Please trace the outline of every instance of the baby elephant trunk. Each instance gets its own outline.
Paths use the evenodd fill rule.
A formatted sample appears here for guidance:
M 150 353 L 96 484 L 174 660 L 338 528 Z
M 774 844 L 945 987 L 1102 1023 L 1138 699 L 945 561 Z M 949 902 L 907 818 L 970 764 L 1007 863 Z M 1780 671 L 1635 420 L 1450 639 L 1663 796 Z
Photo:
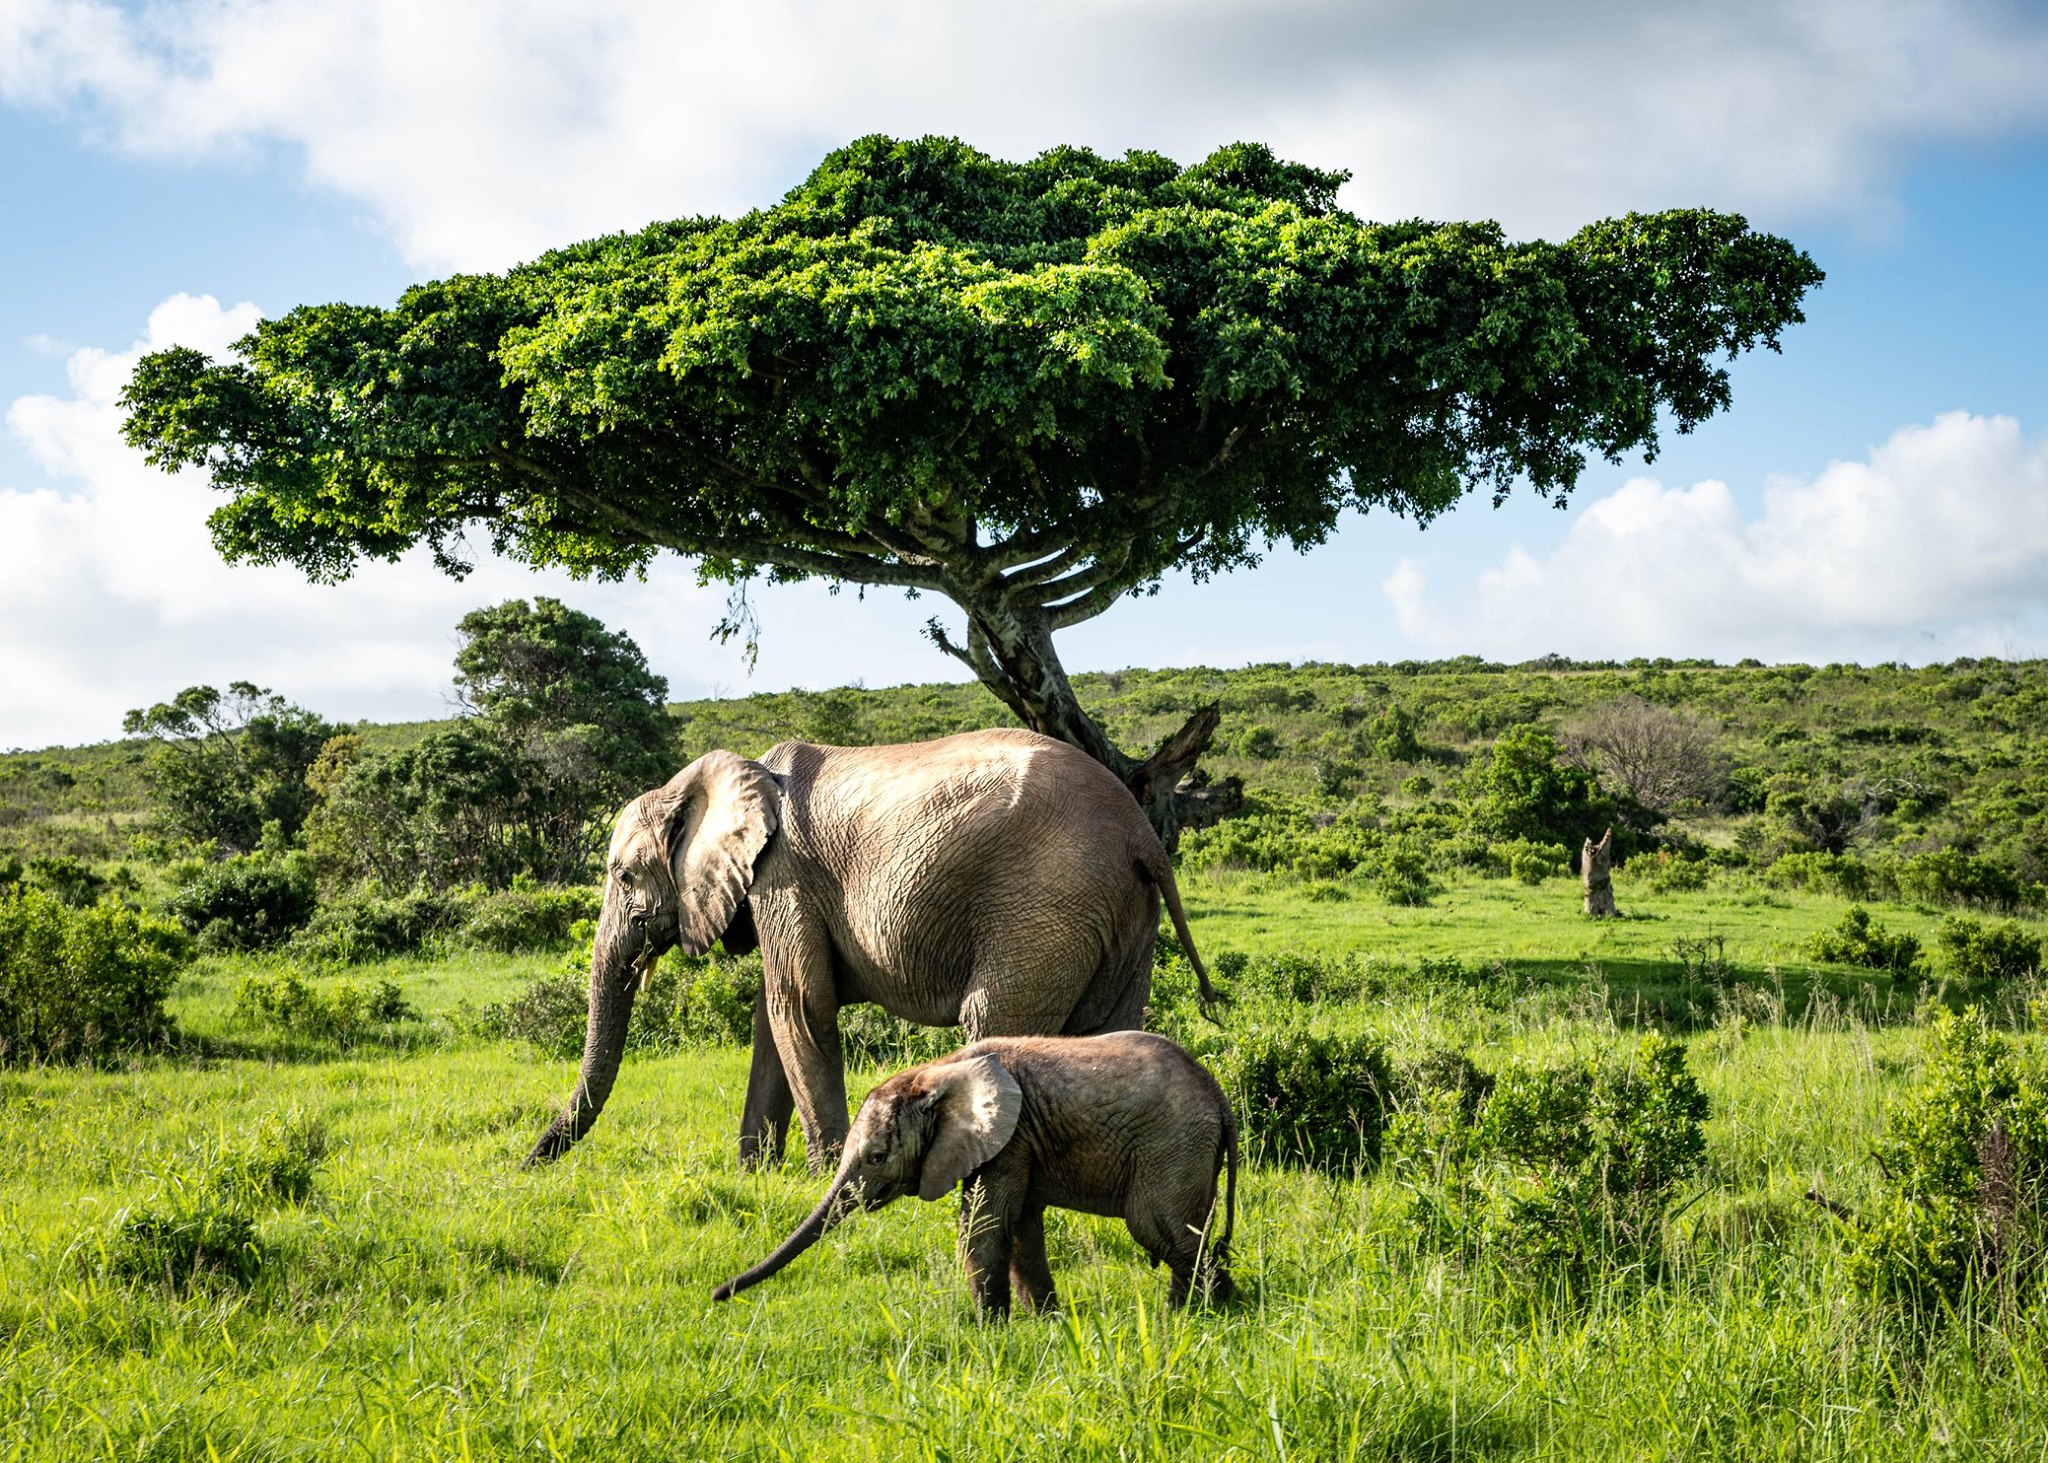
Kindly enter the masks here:
M 713 1289 L 713 1300 L 723 1301 L 772 1277 L 811 1246 L 825 1231 L 835 1225 L 852 1204 L 847 1192 L 847 1184 L 843 1177 L 834 1183 L 814 1210 L 773 1253 L 751 1268 Z

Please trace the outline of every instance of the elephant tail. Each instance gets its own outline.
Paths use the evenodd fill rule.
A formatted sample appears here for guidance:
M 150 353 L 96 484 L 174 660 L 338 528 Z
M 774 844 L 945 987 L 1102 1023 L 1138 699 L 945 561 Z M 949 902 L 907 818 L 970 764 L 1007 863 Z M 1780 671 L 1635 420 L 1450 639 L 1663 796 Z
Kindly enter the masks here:
M 1240 1154 L 1236 1121 L 1226 1102 L 1222 1157 L 1226 1180 L 1226 1212 L 1222 1233 L 1213 1249 L 1218 1260 L 1226 1260 L 1234 1234 L 1235 1211 Z
M 1212 985 L 1208 970 L 1197 952 L 1187 921 L 1170 857 L 1156 841 L 1139 855 L 1139 869 L 1159 890 L 1180 944 L 1198 978 L 1201 1002 L 1205 1012 L 1216 1006 L 1227 1003 L 1227 997 Z

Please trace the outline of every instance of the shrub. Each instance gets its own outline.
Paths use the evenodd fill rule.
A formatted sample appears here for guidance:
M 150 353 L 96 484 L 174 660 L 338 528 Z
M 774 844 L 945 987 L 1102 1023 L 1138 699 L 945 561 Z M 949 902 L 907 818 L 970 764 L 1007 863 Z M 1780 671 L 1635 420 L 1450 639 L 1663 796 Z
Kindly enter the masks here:
M 290 953 L 298 958 L 348 964 L 431 950 L 460 924 L 465 906 L 453 896 L 418 891 L 394 898 L 357 894 L 323 905 L 290 944 Z
M 1569 854 L 1562 844 L 1522 839 L 1489 845 L 1487 852 L 1487 861 L 1490 869 L 1513 877 L 1520 882 L 1533 886 L 1567 871 Z
M 164 909 L 189 932 L 199 936 L 200 949 L 246 951 L 274 946 L 311 920 L 317 903 L 312 877 L 297 860 L 257 857 L 237 857 L 208 867 L 168 898 Z
M 1843 854 L 1819 852 L 1796 852 L 1782 855 L 1769 866 L 1766 877 L 1781 886 L 1813 892 L 1832 893 L 1851 899 L 1869 898 L 1879 882 L 1873 870 L 1857 858 Z
M 1961 1014 L 1938 1011 L 1929 1032 L 1929 1059 L 1921 1085 L 1888 1115 L 1886 1136 L 1875 1155 L 1889 1188 L 1878 1208 L 1857 1228 L 1850 1256 L 1851 1274 L 1871 1297 L 1926 1324 L 1962 1308 L 1968 1295 L 1994 1289 L 2000 1301 L 2025 1305 L 2038 1293 L 2044 1269 L 2044 1209 L 2048 1209 L 2048 1088 L 2038 1072 L 2021 1072 L 2010 1038 L 1992 1029 L 1974 1006 Z M 1986 1310 L 2011 1313 L 2011 1304 Z
M 461 938 L 471 945 L 502 953 L 559 948 L 570 942 L 575 924 L 597 918 L 600 900 L 597 890 L 587 887 L 561 888 L 517 888 L 481 897 L 471 908 L 461 927 Z
M 1896 976 L 1908 973 L 1916 964 L 1920 951 L 1918 938 L 1905 932 L 1891 933 L 1873 920 L 1866 909 L 1856 905 L 1834 929 L 1816 932 L 1805 944 L 1805 954 L 1816 962 L 1889 971 Z
M 246 975 L 237 986 L 233 1018 L 242 1023 L 331 1040 L 344 1045 L 353 1045 L 398 1022 L 418 1017 L 397 983 L 387 978 L 365 983 L 340 978 L 323 989 L 310 984 L 297 970 L 287 969 L 274 975 Z
M 107 881 L 79 859 L 66 856 L 41 856 L 28 859 L 25 869 L 19 875 L 29 886 L 40 889 L 54 896 L 70 907 L 85 908 L 97 903 L 107 886 Z
M 246 1142 L 203 1145 L 159 1177 L 158 1190 L 146 1204 L 124 1210 L 114 1220 L 112 1237 L 102 1249 L 106 1271 L 117 1278 L 160 1284 L 177 1291 L 211 1279 L 245 1286 L 254 1282 L 270 1258 L 258 1235 L 252 1209 L 308 1201 L 328 1147 L 324 1127 L 297 1112 L 264 1118 Z
M 2011 911 L 2026 902 L 2027 889 L 2013 871 L 1992 860 L 1951 849 L 1939 849 L 1902 859 L 1892 873 L 1900 892 L 1909 899 L 1927 903 L 1959 903 Z
M 1583 1281 L 1599 1263 L 1645 1263 L 1660 1254 L 1666 1217 L 1679 1188 L 1697 1172 L 1704 1158 L 1707 1100 L 1688 1070 L 1683 1046 L 1653 1031 L 1627 1056 L 1543 1066 L 1515 1060 L 1484 1092 L 1483 1083 L 1459 1071 L 1460 1082 L 1414 1086 L 1386 1135 L 1389 1161 L 1413 1191 L 1412 1216 L 1423 1242 L 1454 1251 L 1494 1254 L 1547 1280 Z
M 1675 857 L 1667 850 L 1660 850 L 1654 860 L 1639 860 L 1630 866 L 1631 876 L 1640 876 L 1647 887 L 1656 893 L 1695 892 L 1706 888 L 1712 868 L 1705 860 Z
M 675 1050 L 704 1046 L 743 1045 L 751 1041 L 754 1004 L 763 978 L 759 954 L 738 957 L 719 954 L 697 957 L 670 952 L 658 962 L 643 991 L 637 995 L 628 1027 L 626 1050 Z M 582 954 L 568 957 L 559 970 L 541 975 L 513 1000 L 485 1007 L 478 1015 L 477 1028 L 487 1034 L 526 1042 L 553 1058 L 580 1054 L 587 1027 L 589 925 L 581 921 L 574 932 L 587 944 Z
M 1382 899 L 1392 905 L 1416 907 L 1427 905 L 1436 888 L 1429 876 L 1428 857 L 1419 844 L 1411 838 L 1390 839 L 1379 848 L 1370 865 L 1373 887 Z
M 2042 940 L 2014 920 L 1990 927 L 1966 916 L 1952 915 L 1945 919 L 1937 936 L 1953 977 L 1963 982 L 2005 982 L 2014 980 L 2042 968 Z
M 114 1236 L 106 1251 L 107 1270 L 116 1278 L 160 1284 L 171 1290 L 185 1290 L 204 1280 L 217 1279 L 245 1286 L 254 1282 L 266 1261 L 266 1251 L 259 1241 L 254 1220 L 242 1209 L 214 1194 L 179 1187 L 172 1190 L 147 1207 L 125 1211 L 117 1221 Z
M 1253 1028 L 1231 1035 L 1230 1044 L 1210 1053 L 1212 1065 L 1240 1118 L 1244 1146 L 1256 1161 L 1310 1167 L 1344 1174 L 1377 1162 L 1394 1082 L 1383 1048 L 1370 1038 Z
M 90 1060 L 124 1050 L 167 1042 L 174 1028 L 162 1004 L 189 958 L 187 939 L 176 926 L 108 902 L 76 910 L 40 890 L 26 889 L 0 899 L 0 1061 Z

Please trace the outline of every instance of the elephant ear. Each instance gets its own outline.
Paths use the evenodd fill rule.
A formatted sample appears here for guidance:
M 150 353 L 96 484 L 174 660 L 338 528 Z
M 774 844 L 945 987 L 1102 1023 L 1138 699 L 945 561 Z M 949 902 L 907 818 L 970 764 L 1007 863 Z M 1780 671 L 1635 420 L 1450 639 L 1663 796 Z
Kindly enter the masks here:
M 682 769 L 662 790 L 665 855 L 676 886 L 678 944 L 687 955 L 702 955 L 725 933 L 751 884 L 755 861 L 779 825 L 780 788 L 762 765 L 721 749 L 706 754 Z
M 993 1055 L 985 1054 L 927 1069 L 931 1076 L 930 1097 L 936 1108 L 936 1131 L 921 1168 L 920 1197 L 928 1202 L 938 1199 L 996 1155 L 1014 1134 L 1022 1104 L 1022 1092 L 1016 1080 Z

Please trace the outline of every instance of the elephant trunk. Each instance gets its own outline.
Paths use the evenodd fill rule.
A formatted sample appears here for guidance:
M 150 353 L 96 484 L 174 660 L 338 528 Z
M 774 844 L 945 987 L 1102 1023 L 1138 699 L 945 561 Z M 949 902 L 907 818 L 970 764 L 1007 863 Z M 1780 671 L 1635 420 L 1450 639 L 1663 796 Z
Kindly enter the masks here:
M 643 965 L 647 964 L 644 933 L 630 924 L 607 900 L 593 946 L 588 1022 L 578 1083 L 567 1103 L 530 1151 L 522 1166 L 531 1167 L 552 1161 L 573 1146 L 594 1124 L 610 1094 L 622 1059 L 633 1002 Z
M 714 1301 L 723 1301 L 772 1277 L 814 1244 L 821 1235 L 836 1224 L 853 1203 L 848 1193 L 848 1171 L 843 1169 L 818 1205 L 776 1250 L 753 1267 L 716 1287 L 713 1292 Z

